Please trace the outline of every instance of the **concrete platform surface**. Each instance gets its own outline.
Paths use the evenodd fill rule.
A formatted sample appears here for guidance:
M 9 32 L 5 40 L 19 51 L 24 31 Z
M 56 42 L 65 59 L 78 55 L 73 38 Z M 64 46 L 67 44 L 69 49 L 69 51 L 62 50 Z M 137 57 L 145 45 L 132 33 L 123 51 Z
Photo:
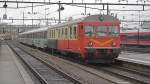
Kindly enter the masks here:
M 29 75 L 25 70 L 22 65 L 21 65 L 19 60 L 17 59 L 15 54 L 13 52 L 8 46 L 9 45 L 1 45 L 0 50 L 0 84 L 34 84 L 34 83 Z
M 148 53 L 132 52 L 126 51 L 122 51 L 118 58 L 119 59 L 131 62 L 133 62 L 146 65 L 150 66 L 150 54 Z

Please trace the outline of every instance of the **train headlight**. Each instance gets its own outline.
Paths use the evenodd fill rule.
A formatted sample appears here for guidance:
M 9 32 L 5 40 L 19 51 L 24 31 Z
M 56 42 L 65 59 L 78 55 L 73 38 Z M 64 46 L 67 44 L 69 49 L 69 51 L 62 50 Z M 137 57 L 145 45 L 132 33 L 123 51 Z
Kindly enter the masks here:
M 92 41 L 91 43 L 90 41 L 88 44 L 89 47 L 92 47 L 93 45 Z
M 116 46 L 116 43 L 114 42 L 112 42 L 112 46 Z

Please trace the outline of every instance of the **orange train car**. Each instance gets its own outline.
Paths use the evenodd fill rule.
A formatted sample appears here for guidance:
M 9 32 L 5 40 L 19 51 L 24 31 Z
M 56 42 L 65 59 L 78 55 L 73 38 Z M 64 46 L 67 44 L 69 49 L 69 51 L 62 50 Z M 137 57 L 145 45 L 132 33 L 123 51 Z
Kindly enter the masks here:
M 48 38 L 48 48 L 52 48 L 58 50 L 59 52 L 73 54 L 77 54 L 73 56 L 78 56 L 78 55 L 83 59 L 89 62 L 109 62 L 117 58 L 120 52 L 120 38 L 119 34 L 120 28 L 120 21 L 116 18 L 112 16 L 108 15 L 92 15 L 84 18 L 73 21 L 68 21 L 70 22 L 63 23 L 53 26 L 48 29 L 48 33 L 50 34 Z

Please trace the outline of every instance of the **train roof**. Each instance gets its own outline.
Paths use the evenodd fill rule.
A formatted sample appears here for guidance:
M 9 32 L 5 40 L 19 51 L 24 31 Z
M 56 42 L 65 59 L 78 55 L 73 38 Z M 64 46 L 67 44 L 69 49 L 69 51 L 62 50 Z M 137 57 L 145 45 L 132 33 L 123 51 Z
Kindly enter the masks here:
M 140 30 L 136 30 L 132 31 L 121 32 L 120 34 L 139 34 L 137 33 L 144 34 L 150 34 L 150 29 L 144 29 Z
M 20 34 L 20 35 L 24 34 L 28 34 L 38 32 L 45 31 L 49 28 L 48 27 L 45 27 L 41 28 L 35 29 L 21 33 Z
M 89 16 L 75 20 L 62 23 L 54 25 L 48 28 L 53 28 L 62 26 L 72 24 L 76 24 L 82 22 L 111 22 L 115 23 L 116 22 L 120 24 L 120 20 L 113 16 L 109 15 L 93 15 Z

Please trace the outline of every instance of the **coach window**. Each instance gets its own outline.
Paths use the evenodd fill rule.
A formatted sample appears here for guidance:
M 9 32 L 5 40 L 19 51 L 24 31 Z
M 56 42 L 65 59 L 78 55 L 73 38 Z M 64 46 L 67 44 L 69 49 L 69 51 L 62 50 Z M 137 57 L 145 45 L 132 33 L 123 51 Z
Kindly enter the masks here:
M 43 31 L 43 37 L 41 38 L 45 38 L 45 31 Z
M 52 29 L 52 39 L 54 36 L 53 30 Z
M 39 40 L 39 32 L 37 32 L 37 37 Z
M 35 38 L 34 32 L 33 34 L 33 38 Z
M 41 32 L 41 38 L 44 38 L 44 32 Z
M 54 38 L 56 38 L 56 34 L 55 36 L 56 32 L 55 34 L 55 29 L 53 30 L 54 32 Z
M 43 40 L 44 36 L 44 32 L 41 32 L 42 36 L 41 37 Z
M 32 36 L 32 34 L 30 34 L 30 39 Z
M 29 38 L 32 38 L 32 34 L 31 32 L 31 37 Z
M 39 33 L 37 31 L 36 35 L 37 33 L 37 39 L 39 39 Z
M 42 38 L 42 32 L 39 32 L 39 38 Z
M 53 38 L 53 30 L 51 30 L 51 38 Z
M 37 40 L 39 38 L 39 34 L 40 33 L 36 32 Z
M 49 37 L 50 39 L 51 37 L 51 33 L 50 29 L 48 33 Z
M 53 30 L 51 30 L 51 38 L 53 38 Z
M 43 32 L 41 32 L 41 37 L 39 38 L 43 38 Z
M 93 26 L 85 26 L 85 36 L 91 37 L 94 36 L 94 31 Z
M 37 37 L 39 40 L 39 36 L 40 36 L 38 31 L 37 33 Z
M 53 39 L 54 37 L 54 29 L 53 31 Z
M 50 38 L 52 38 L 52 30 L 50 30 Z
M 37 38 L 37 34 L 35 33 L 34 32 L 35 38 Z
M 58 28 L 57 30 L 58 34 L 58 39 L 60 35 L 60 30 Z
M 65 28 L 65 39 L 67 39 L 67 28 Z
M 59 29 L 57 29 L 57 40 L 59 37 Z
M 55 36 L 55 31 L 53 29 L 53 39 Z
M 38 38 L 37 32 L 36 34 L 35 32 L 35 37 Z
M 70 27 L 70 40 L 72 37 L 72 27 L 70 25 L 69 29 Z
M 64 38 L 64 28 L 62 28 L 62 38 Z
M 41 38 L 41 32 L 38 32 L 38 38 Z
M 29 39 L 31 36 L 31 34 L 29 34 Z
M 41 32 L 38 32 L 38 38 L 41 38 Z
M 42 38 L 42 32 L 40 32 L 40 38 Z
M 59 38 L 61 38 L 62 34 L 62 29 L 59 29 L 60 33 L 59 36 L 60 34 Z
M 34 38 L 34 34 L 33 32 L 33 37 L 31 38 Z
M 53 31 L 52 35 L 53 33 L 53 37 L 51 38 L 54 38 L 54 30 L 51 31 Z
M 47 38 L 47 31 L 45 31 L 44 34 L 44 38 Z
M 44 37 L 44 30 L 42 33 L 42 40 Z
M 44 34 L 45 33 L 41 32 L 41 38 L 44 38 Z
M 74 35 L 74 38 L 76 38 L 76 33 L 77 29 L 76 31 L 76 26 L 72 27 L 74 28 L 73 30 L 74 34 L 73 32 Z
M 35 33 L 35 38 L 37 38 L 37 33 Z
M 34 32 L 33 34 L 33 38 L 36 38 L 34 36 Z
M 43 32 L 41 32 L 40 37 L 41 38 L 43 38 Z
M 149 35 L 140 35 L 140 40 L 147 41 L 149 41 Z
M 61 34 L 61 30 L 59 28 L 58 30 L 58 38 L 60 38 Z
M 52 30 L 52 38 L 54 38 L 54 30 Z
M 52 31 L 50 29 L 50 38 L 52 38 Z

